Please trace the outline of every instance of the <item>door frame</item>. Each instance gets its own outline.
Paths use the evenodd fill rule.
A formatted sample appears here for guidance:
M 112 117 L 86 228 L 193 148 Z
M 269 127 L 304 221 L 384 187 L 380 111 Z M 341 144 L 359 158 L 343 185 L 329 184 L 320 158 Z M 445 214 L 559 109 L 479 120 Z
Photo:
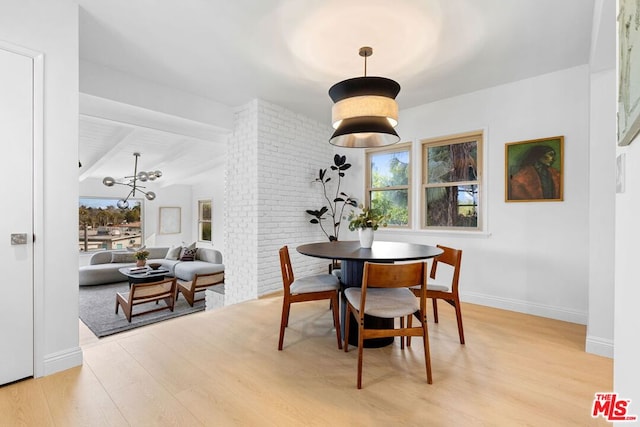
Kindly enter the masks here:
M 44 335 L 44 237 L 44 104 L 44 54 L 30 49 L 0 40 L 0 49 L 31 58 L 33 66 L 33 76 L 32 145 L 33 155 L 32 164 L 33 184 L 32 193 L 33 211 L 32 209 L 33 243 L 32 250 L 33 274 L 33 377 L 42 377 L 45 373 L 44 360 L 45 356 Z

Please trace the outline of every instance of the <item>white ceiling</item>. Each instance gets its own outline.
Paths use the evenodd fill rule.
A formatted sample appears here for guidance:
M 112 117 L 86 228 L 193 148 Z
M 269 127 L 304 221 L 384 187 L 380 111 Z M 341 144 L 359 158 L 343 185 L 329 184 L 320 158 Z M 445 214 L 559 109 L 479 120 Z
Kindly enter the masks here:
M 161 0 L 80 0 L 80 57 L 84 60 L 233 107 L 241 105 L 255 98 L 263 99 L 329 124 L 331 103 L 326 91 L 333 84 L 344 79 L 363 75 L 363 60 L 358 55 L 359 46 L 372 45 L 374 52 L 367 65 L 367 74 L 389 77 L 399 82 L 402 88 L 397 100 L 401 110 L 429 102 L 541 74 L 589 63 L 594 0 Z M 185 146 L 202 160 L 208 145 L 197 139 L 170 133 L 162 135 L 150 129 L 81 116 L 80 137 L 81 177 L 114 175 L 115 164 L 133 164 L 132 151 L 145 150 L 141 162 L 144 168 L 169 169 L 171 163 L 184 161 L 175 170 L 185 170 L 190 161 L 183 155 Z

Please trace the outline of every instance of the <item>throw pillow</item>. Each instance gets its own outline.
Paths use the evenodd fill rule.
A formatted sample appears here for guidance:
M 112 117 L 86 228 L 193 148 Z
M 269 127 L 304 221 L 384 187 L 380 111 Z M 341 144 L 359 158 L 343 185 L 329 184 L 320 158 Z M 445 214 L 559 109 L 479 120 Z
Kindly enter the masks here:
M 182 248 L 181 246 L 172 246 L 167 252 L 165 259 L 172 260 L 178 260 L 181 254 Z
M 194 261 L 197 249 L 195 248 L 191 249 L 187 248 L 183 248 L 180 258 L 181 261 Z
M 112 252 L 112 257 L 111 262 L 114 263 L 135 263 L 136 261 L 135 254 L 131 252 Z

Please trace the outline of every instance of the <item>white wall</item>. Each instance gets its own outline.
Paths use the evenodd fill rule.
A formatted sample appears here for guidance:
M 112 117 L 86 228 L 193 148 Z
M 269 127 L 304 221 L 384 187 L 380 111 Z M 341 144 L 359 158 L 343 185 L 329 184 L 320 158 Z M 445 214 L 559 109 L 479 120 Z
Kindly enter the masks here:
M 198 212 L 197 208 L 199 200 L 212 200 L 212 241 L 210 244 L 203 242 L 198 242 L 198 246 L 205 247 L 212 247 L 222 252 L 224 258 L 224 223 L 225 201 L 224 193 L 225 191 L 225 172 L 224 165 L 210 171 L 209 178 L 201 183 L 192 186 L 192 199 L 191 204 L 193 208 L 191 222 L 193 225 L 191 241 L 197 240 L 198 236 L 198 229 L 197 225 L 198 217 Z
M 589 285 L 588 324 L 585 351 L 613 358 L 614 283 L 615 237 L 615 143 L 616 129 L 615 117 L 616 105 L 615 101 L 616 85 L 615 68 L 591 75 L 590 151 L 589 168 L 591 172 L 589 176 Z
M 82 354 L 78 344 L 78 308 L 76 302 L 78 298 L 78 261 L 76 257 L 62 255 L 77 253 L 77 213 L 71 207 L 77 205 L 78 101 L 78 10 L 76 2 L 71 0 L 61 0 L 54 2 L 44 2 L 36 0 L 4 0 L 0 17 L 0 39 L 44 54 L 44 163 L 36 166 L 43 176 L 44 186 L 36 184 L 36 195 L 42 194 L 43 205 L 36 202 L 34 214 L 37 222 L 42 217 L 45 229 L 36 238 L 36 246 L 43 249 L 44 259 L 36 258 L 36 268 L 42 266 L 44 284 L 35 284 L 35 375 L 41 376 L 81 364 Z M 15 173 L 18 178 L 21 171 L 16 169 Z
M 414 229 L 410 232 L 395 232 L 389 229 L 379 229 L 375 238 L 431 244 L 441 243 L 464 250 L 461 277 L 461 298 L 466 301 L 579 323 L 586 324 L 589 273 L 589 189 L 589 71 L 586 65 L 448 99 L 401 111 L 398 132 L 404 141 L 415 141 L 413 155 L 414 193 L 413 215 Z M 484 129 L 485 170 L 484 174 L 486 205 L 486 233 L 424 232 L 418 230 L 420 171 L 419 139 Z M 504 143 L 555 136 L 564 135 L 564 202 L 504 203 Z M 363 197 L 362 182 L 359 196 Z

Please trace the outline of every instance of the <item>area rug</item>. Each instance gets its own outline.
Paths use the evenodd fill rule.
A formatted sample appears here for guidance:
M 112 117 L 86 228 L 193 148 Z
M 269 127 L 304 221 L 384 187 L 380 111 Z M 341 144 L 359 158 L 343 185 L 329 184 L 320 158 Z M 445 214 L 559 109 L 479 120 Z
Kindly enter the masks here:
M 79 286 L 79 316 L 83 323 L 99 338 L 169 319 L 205 310 L 205 301 L 197 301 L 192 308 L 180 294 L 173 311 L 165 310 L 133 317 L 130 324 L 124 316 L 121 306 L 117 315 L 115 311 L 116 292 L 127 293 L 129 288 L 127 281 L 113 284 L 89 286 Z M 135 306 L 133 313 L 145 309 L 145 305 Z

